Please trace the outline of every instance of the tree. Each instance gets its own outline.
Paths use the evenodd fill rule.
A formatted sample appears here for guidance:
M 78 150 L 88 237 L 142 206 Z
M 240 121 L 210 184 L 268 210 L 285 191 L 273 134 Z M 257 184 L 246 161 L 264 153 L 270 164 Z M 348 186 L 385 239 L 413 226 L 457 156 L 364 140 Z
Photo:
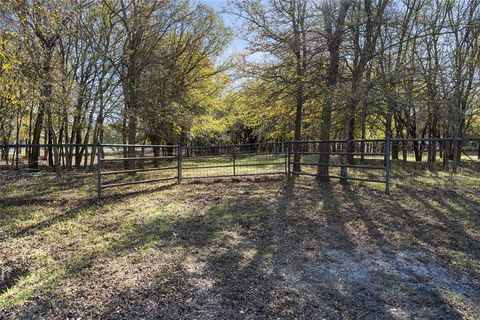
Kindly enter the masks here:
M 110 1 L 104 0 L 103 2 L 110 10 L 113 19 L 117 21 L 123 35 L 123 45 L 120 49 L 120 56 L 119 63 L 116 67 L 122 83 L 125 106 L 124 116 L 128 129 L 127 140 L 129 144 L 137 144 L 137 138 L 139 107 L 139 97 L 140 81 L 144 70 L 156 60 L 155 49 L 168 33 L 174 28 L 176 23 L 189 15 L 188 3 L 184 1 L 156 0 L 151 1 L 141 0 L 126 0 Z M 128 147 L 128 157 L 135 157 L 135 147 Z M 125 161 L 126 168 L 135 168 L 135 161 Z
M 344 118 L 344 140 L 349 141 L 353 140 L 355 128 L 355 117 L 357 106 L 361 98 L 361 83 L 368 64 L 374 55 L 378 38 L 380 34 L 383 23 L 384 15 L 388 0 L 380 0 L 376 3 L 370 0 L 365 0 L 363 4 L 357 2 L 353 7 L 353 14 L 349 23 L 348 27 L 351 40 L 351 60 L 348 64 L 351 74 L 351 87 Z M 341 156 L 343 164 L 353 163 L 353 143 L 349 143 L 348 152 L 350 154 Z M 342 166 L 341 171 L 342 178 L 347 175 L 347 166 Z
M 55 1 L 29 1 L 17 0 L 15 1 L 7 1 L 1 4 L 2 9 L 2 17 L 5 23 L 22 34 L 25 48 L 30 56 L 30 66 L 32 70 L 39 82 L 40 88 L 40 101 L 34 126 L 32 144 L 36 145 L 40 143 L 40 139 L 45 115 L 47 116 L 47 121 L 48 131 L 51 137 L 52 142 L 56 143 L 57 139 L 55 129 L 53 125 L 52 103 L 53 95 L 53 83 L 52 72 L 55 53 L 59 40 L 62 34 L 66 29 L 71 19 L 72 5 L 67 1 L 59 3 Z M 31 152 L 29 161 L 31 168 L 38 168 L 39 146 L 34 146 Z M 55 166 L 57 174 L 60 174 L 60 166 L 58 148 L 54 147 Z
M 229 32 L 215 13 L 203 4 L 187 9 L 192 11 L 171 30 L 157 46 L 154 50 L 154 62 L 146 68 L 140 80 L 140 116 L 146 135 L 153 144 L 185 142 L 187 133 L 192 125 L 192 119 L 204 112 L 209 98 L 216 95 L 221 89 L 220 84 L 214 82 L 216 76 L 221 74 L 225 69 L 222 65 L 215 67 L 211 59 L 221 52 L 230 39 Z
M 233 1 L 233 13 L 245 20 L 246 40 L 249 44 L 250 53 L 262 53 L 267 63 L 261 63 L 257 61 L 246 64 L 245 72 L 247 76 L 275 84 L 277 90 L 270 96 L 282 99 L 286 97 L 291 97 L 294 116 L 294 139 L 299 141 L 302 137 L 302 120 L 304 104 L 313 95 L 312 86 L 315 76 L 313 71 L 318 69 L 322 63 L 314 46 L 315 28 L 318 24 L 318 16 L 315 12 L 312 2 L 305 0 L 288 0 L 274 1 Z M 295 154 L 293 170 L 300 171 L 300 154 Z
M 331 122 L 336 85 L 338 80 L 339 67 L 340 61 L 340 47 L 343 40 L 344 28 L 345 20 L 352 1 L 344 0 L 340 2 L 337 16 L 335 16 L 334 7 L 333 3 L 326 1 L 320 8 L 322 12 L 324 19 L 325 37 L 328 50 L 328 69 L 326 79 L 326 93 L 325 102 L 322 111 L 321 117 L 320 140 L 325 141 L 330 141 Z M 320 149 L 318 173 L 321 181 L 328 181 L 330 152 L 330 143 L 320 143 Z

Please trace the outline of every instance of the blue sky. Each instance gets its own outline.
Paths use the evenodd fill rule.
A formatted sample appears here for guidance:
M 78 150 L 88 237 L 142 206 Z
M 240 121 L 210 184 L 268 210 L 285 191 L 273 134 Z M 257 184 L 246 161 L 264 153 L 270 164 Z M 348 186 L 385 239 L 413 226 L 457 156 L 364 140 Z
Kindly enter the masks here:
M 237 52 L 240 52 L 246 49 L 247 43 L 243 40 L 238 37 L 238 33 L 236 33 L 236 30 L 240 30 L 241 24 L 238 20 L 238 17 L 224 12 L 224 9 L 228 7 L 228 3 L 227 0 L 199 0 L 203 3 L 207 4 L 219 13 L 223 19 L 225 25 L 231 28 L 233 32 L 233 36 L 232 41 L 226 49 L 224 53 L 219 59 L 222 60 L 231 56 Z

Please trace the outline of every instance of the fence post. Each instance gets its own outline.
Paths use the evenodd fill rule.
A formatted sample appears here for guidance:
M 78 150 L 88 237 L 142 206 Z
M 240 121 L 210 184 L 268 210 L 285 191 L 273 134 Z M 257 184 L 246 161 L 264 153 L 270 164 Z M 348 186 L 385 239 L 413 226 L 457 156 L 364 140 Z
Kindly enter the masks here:
M 16 151 L 15 165 L 15 169 L 18 170 L 19 170 L 19 152 L 21 152 L 21 147 L 20 150 L 18 146 L 18 142 L 17 140 Z
M 385 180 L 386 186 L 386 194 L 389 195 L 390 193 L 390 173 L 391 169 L 390 156 L 391 142 L 391 138 L 389 137 L 387 137 L 386 142 L 385 158 L 386 174 L 386 182 Z
M 101 196 L 101 186 L 102 188 L 101 181 L 101 163 L 102 165 L 101 156 L 102 152 L 101 151 L 101 144 L 99 143 L 96 144 L 97 150 L 97 173 L 97 197 L 100 198 Z
M 236 176 L 236 158 L 235 149 L 235 145 L 233 145 L 232 158 L 233 156 L 233 176 Z
M 291 177 L 291 158 L 292 144 L 291 142 L 287 142 L 287 152 L 286 150 L 287 156 L 287 179 L 290 179 Z
M 182 179 L 182 148 L 181 144 L 178 144 L 177 147 L 177 163 L 178 167 L 177 176 L 177 183 L 180 184 Z
M 342 165 L 340 168 L 340 177 L 341 175 L 340 181 L 343 185 L 347 183 L 347 178 L 349 165 L 349 161 L 348 156 L 349 158 L 348 152 L 349 154 L 350 144 L 348 139 L 341 142 L 343 143 L 342 148 L 342 153 L 340 156 L 340 164 Z

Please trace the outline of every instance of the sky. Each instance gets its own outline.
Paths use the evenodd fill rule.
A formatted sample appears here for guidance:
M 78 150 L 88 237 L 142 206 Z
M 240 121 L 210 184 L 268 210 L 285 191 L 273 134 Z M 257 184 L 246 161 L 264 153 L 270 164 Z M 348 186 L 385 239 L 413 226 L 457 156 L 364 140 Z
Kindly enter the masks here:
M 238 33 L 235 31 L 240 29 L 241 25 L 239 21 L 238 17 L 231 14 L 226 13 L 225 10 L 228 6 L 227 0 L 199 0 L 203 3 L 208 5 L 218 12 L 223 19 L 225 25 L 231 28 L 233 33 L 233 37 L 231 42 L 229 46 L 225 50 L 223 54 L 219 58 L 219 60 L 222 61 L 230 57 L 234 54 L 242 51 L 246 49 L 247 45 L 246 41 L 243 40 L 238 37 Z

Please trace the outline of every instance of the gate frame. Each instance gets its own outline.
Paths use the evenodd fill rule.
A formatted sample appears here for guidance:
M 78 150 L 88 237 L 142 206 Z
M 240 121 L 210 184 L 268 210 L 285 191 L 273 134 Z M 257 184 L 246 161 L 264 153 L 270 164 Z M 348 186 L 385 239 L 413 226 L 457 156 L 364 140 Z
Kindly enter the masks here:
M 180 184 L 181 178 L 181 156 L 178 154 L 181 149 L 180 145 L 149 145 L 127 144 L 102 144 L 98 143 L 97 148 L 97 197 L 101 198 L 103 189 L 122 186 L 147 183 L 162 181 L 175 180 Z M 177 155 L 173 156 L 145 157 L 127 157 L 107 159 L 101 157 L 101 151 L 105 147 L 118 147 L 123 148 L 133 147 L 135 148 L 139 147 L 146 148 L 168 148 L 177 150 Z M 102 171 L 102 163 L 110 161 L 113 162 L 129 160 L 166 160 L 177 159 L 177 165 L 173 166 L 156 168 L 140 169 L 128 169 L 112 171 Z M 161 178 L 142 180 L 109 184 L 102 184 L 102 175 L 124 174 L 140 172 L 155 171 L 172 170 L 177 169 L 177 176 L 165 178 Z
M 354 142 L 385 142 L 384 152 L 374 152 L 370 153 L 362 152 L 357 154 L 366 155 L 375 155 L 384 156 L 384 166 L 355 165 L 346 163 L 336 164 L 305 163 L 300 161 L 298 164 L 303 165 L 321 167 L 330 167 L 370 169 L 375 170 L 385 170 L 385 179 L 383 180 L 364 178 L 349 177 L 348 175 L 342 176 L 344 175 L 339 176 L 328 174 L 329 175 L 324 175 L 293 171 L 289 170 L 289 174 L 305 175 L 317 177 L 340 179 L 342 181 L 347 182 L 348 180 L 355 181 L 360 181 L 385 184 L 385 192 L 388 196 L 390 193 L 390 173 L 391 169 L 390 160 L 390 156 L 391 138 L 387 138 L 385 139 L 366 139 L 344 140 L 322 140 L 300 141 L 292 141 L 291 144 L 312 143 L 344 143 L 346 144 Z M 339 152 L 338 151 L 332 152 L 304 152 L 294 151 L 293 154 L 315 154 L 322 155 L 326 154 L 331 155 L 340 155 L 341 157 L 352 154 L 355 155 L 358 153 L 345 151 Z

